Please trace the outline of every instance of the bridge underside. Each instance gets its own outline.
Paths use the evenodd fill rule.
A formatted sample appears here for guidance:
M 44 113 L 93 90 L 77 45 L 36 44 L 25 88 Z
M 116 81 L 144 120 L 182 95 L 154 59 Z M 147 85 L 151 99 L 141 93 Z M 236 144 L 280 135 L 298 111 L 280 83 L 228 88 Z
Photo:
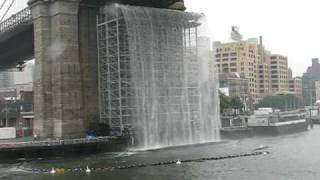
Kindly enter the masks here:
M 100 6 L 109 3 L 115 3 L 132 5 L 139 6 L 143 6 L 161 8 L 168 8 L 168 7 L 176 2 L 182 1 L 180 0 L 82 0 L 81 3 L 83 4 L 87 4 Z
M 32 59 L 34 56 L 34 36 L 33 25 L 31 24 L 27 24 L 29 25 L 24 25 L 20 26 L 16 29 L 13 30 L 5 33 L 0 36 L 0 68 L 9 68 L 13 67 L 19 62 L 28 59 Z
M 0 68 L 10 68 L 14 67 L 17 63 L 22 61 L 27 60 L 34 58 L 34 39 L 33 24 L 22 24 L 11 30 L 7 32 L 0 35 Z M 99 7 L 106 4 L 110 3 L 116 3 L 132 5 L 139 6 L 144 6 L 160 8 L 166 8 L 175 3 L 182 0 L 82 0 L 80 4 L 80 11 L 88 8 L 85 6 L 91 6 L 91 15 L 95 16 L 92 12 L 92 8 Z M 30 0 L 30 2 L 36 1 L 38 0 Z

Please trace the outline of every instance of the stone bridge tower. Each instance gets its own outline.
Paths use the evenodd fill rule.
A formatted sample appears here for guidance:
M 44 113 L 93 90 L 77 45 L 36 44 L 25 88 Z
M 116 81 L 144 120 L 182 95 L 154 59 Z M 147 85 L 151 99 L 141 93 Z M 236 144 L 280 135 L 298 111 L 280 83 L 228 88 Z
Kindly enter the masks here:
M 109 2 L 115 2 L 164 8 L 168 8 L 184 10 L 183 0 L 87 0 L 29 0 L 29 5 L 31 9 L 34 22 L 35 60 L 36 64 L 35 71 L 34 87 L 35 95 L 35 133 L 42 137 L 57 138 L 72 138 L 84 136 L 89 123 L 97 119 L 98 113 L 98 93 L 97 62 L 96 17 L 99 6 Z

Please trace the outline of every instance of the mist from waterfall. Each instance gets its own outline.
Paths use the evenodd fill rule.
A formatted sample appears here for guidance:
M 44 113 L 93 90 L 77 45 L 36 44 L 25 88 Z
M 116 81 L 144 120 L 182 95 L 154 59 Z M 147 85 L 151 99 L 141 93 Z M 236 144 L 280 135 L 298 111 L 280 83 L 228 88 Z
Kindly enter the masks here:
M 106 44 L 106 49 L 111 49 L 103 53 L 104 49 L 100 47 L 100 71 L 107 71 L 105 78 L 106 88 L 119 87 L 118 92 L 109 91 L 101 96 L 105 100 L 101 103 L 105 119 L 111 127 L 127 128 L 131 130 L 136 138 L 135 143 L 142 149 L 149 149 L 192 144 L 218 141 L 220 124 L 219 113 L 218 80 L 215 71 L 210 71 L 209 65 L 214 66 L 214 59 L 210 47 L 210 41 L 200 33 L 205 32 L 204 15 L 202 14 L 154 8 L 118 5 L 104 7 L 99 21 L 100 39 L 100 44 Z M 100 86 L 104 86 L 104 81 L 100 81 Z M 114 32 L 118 38 L 113 39 Z M 107 36 L 103 41 L 101 36 Z M 119 109 L 116 115 L 114 109 Z M 114 65 L 118 62 L 118 66 Z M 116 73 L 115 69 L 120 73 Z M 119 102 L 115 103 L 119 98 Z

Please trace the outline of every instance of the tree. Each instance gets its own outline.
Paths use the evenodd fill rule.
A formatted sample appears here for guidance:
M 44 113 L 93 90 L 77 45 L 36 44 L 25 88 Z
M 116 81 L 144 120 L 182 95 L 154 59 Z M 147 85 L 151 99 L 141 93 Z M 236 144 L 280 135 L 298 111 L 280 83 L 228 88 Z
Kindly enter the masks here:
M 220 105 L 220 112 L 222 112 L 226 109 L 230 108 L 230 101 L 229 97 L 228 97 L 220 91 L 219 90 Z
M 220 111 L 223 112 L 224 112 L 225 109 L 236 109 L 241 110 L 244 106 L 243 102 L 241 101 L 240 97 L 235 96 L 233 97 L 229 97 L 224 94 L 223 93 L 219 91 L 220 103 Z
M 231 97 L 230 100 L 231 108 L 235 109 L 239 109 L 240 110 L 244 108 L 244 105 L 240 98 L 241 97 L 234 96 L 236 97 Z

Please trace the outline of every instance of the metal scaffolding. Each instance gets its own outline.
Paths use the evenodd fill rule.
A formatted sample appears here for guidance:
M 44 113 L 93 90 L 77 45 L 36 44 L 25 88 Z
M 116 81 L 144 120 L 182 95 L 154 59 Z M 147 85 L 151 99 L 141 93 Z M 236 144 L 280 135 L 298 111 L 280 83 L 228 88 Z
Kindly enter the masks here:
M 135 7 L 119 6 L 108 6 L 102 8 L 97 20 L 99 60 L 100 120 L 110 125 L 112 131 L 120 135 L 126 130 L 133 131 L 143 145 L 148 147 L 160 144 L 165 146 L 201 142 L 207 137 L 211 137 L 213 121 L 208 114 L 204 115 L 205 108 L 211 107 L 210 100 L 210 91 L 203 91 L 209 82 L 203 80 L 201 65 L 205 59 L 200 59 L 199 50 L 197 45 L 199 21 L 202 15 L 177 11 Z
M 120 11 L 117 11 L 117 17 L 108 17 L 101 13 L 98 20 L 98 36 L 99 68 L 99 79 L 100 101 L 100 118 L 102 122 L 109 124 L 112 129 L 120 132 L 120 135 L 124 128 L 130 126 L 130 112 L 134 110 L 134 108 L 130 102 L 134 95 L 130 86 L 130 81 L 129 62 L 130 58 L 129 55 L 128 36 L 126 32 L 126 25 L 123 16 L 121 16 Z

